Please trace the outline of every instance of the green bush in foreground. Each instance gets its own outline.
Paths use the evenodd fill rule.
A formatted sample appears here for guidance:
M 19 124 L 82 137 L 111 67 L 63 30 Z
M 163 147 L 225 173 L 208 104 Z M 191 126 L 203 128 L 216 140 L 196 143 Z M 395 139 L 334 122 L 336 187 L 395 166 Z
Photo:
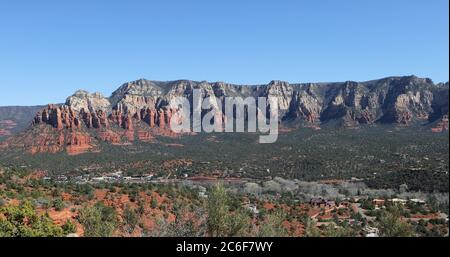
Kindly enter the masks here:
M 237 236 L 241 236 L 245 235 L 249 228 L 250 224 L 250 219 L 247 213 L 242 209 L 238 209 L 231 213 L 229 204 L 230 200 L 225 188 L 222 184 L 217 184 L 212 188 L 208 198 L 206 209 L 208 214 L 207 221 L 207 231 L 210 236 L 224 237 Z
M 91 207 L 87 206 L 80 210 L 78 216 L 78 220 L 84 229 L 84 237 L 107 237 L 111 236 L 116 229 L 118 224 L 117 214 L 114 208 L 105 206 L 104 204 L 100 202 Z
M 385 211 L 379 216 L 378 221 L 378 227 L 380 232 L 380 236 L 387 237 L 410 237 L 414 236 L 414 232 L 411 226 L 400 218 L 401 217 L 400 213 L 400 209 L 394 207 L 390 211 Z
M 38 215 L 30 202 L 26 201 L 17 206 L 12 206 L 12 205 L 0 208 L 0 237 L 61 237 L 65 235 L 63 229 L 53 223 L 51 219 L 46 215 Z

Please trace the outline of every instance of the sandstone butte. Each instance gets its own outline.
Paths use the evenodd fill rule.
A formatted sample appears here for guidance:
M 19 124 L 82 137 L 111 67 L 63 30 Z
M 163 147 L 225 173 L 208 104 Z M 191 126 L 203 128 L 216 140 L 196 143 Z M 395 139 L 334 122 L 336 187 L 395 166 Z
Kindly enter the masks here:
M 44 152 L 54 153 L 65 150 L 70 155 L 75 155 L 92 151 L 98 151 L 97 144 L 98 140 L 104 141 L 113 144 L 127 144 L 137 140 L 150 142 L 154 139 L 154 135 L 174 136 L 175 134 L 169 130 L 168 125 L 171 121 L 171 114 L 172 110 L 158 110 L 144 109 L 137 113 L 132 114 L 128 113 L 125 114 L 120 111 L 115 111 L 108 115 L 101 110 L 94 112 L 85 112 L 84 109 L 78 112 L 67 106 L 48 105 L 46 108 L 37 114 L 33 121 L 32 127 L 39 128 L 39 133 L 35 134 L 33 138 L 22 137 L 23 147 L 27 148 L 30 153 L 34 154 Z M 139 123 L 137 130 L 135 124 Z M 49 133 L 41 133 L 45 131 Z

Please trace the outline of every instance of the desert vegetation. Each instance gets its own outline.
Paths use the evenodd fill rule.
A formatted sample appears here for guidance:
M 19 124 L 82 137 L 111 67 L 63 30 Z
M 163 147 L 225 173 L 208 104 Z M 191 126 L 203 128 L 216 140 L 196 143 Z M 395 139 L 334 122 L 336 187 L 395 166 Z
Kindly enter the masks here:
M 397 205 L 386 202 L 386 208 L 378 208 L 373 203 L 374 196 L 385 199 L 396 197 L 423 197 L 424 193 L 412 192 L 404 187 L 397 190 L 372 190 L 361 183 L 334 185 L 299 181 L 276 178 L 267 182 L 243 185 L 238 188 L 218 183 L 208 187 L 203 191 L 202 187 L 181 185 L 108 183 L 88 184 L 64 183 L 44 180 L 40 173 L 2 169 L 0 189 L 0 236 L 44 237 L 79 236 L 93 237 L 126 236 L 141 237 L 164 236 L 171 237 L 240 236 L 277 237 L 351 237 L 368 235 L 367 227 L 376 230 L 379 236 L 448 236 L 448 221 L 441 217 L 447 207 L 448 214 L 448 195 L 435 194 L 428 195 L 426 206 L 409 202 L 405 205 Z M 311 201 L 319 195 L 333 200 L 333 207 L 313 205 Z M 356 202 L 357 196 L 368 196 Z

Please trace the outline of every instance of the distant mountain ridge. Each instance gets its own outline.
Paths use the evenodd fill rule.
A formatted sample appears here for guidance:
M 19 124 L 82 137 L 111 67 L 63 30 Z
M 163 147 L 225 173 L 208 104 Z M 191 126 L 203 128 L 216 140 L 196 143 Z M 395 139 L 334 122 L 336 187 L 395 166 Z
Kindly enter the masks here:
M 45 106 L 8 106 L 6 107 L 0 107 L 0 140 L 5 137 L 16 134 L 23 131 L 31 125 L 31 121 L 37 112 L 41 110 Z
M 171 99 L 178 96 L 187 97 L 192 102 L 193 89 L 200 89 L 203 97 L 214 96 L 223 103 L 226 96 L 255 97 L 277 97 L 280 113 L 279 117 L 282 124 L 294 123 L 317 128 L 329 122 L 337 122 L 343 126 L 353 128 L 365 124 L 381 123 L 402 125 L 438 123 L 440 130 L 448 130 L 448 96 L 449 88 L 448 83 L 434 84 L 430 79 L 411 76 L 391 77 L 364 82 L 309 83 L 293 84 L 282 81 L 272 81 L 268 84 L 248 86 L 217 82 L 212 83 L 182 80 L 164 82 L 141 79 L 123 84 L 109 97 L 105 97 L 99 93 L 91 93 L 81 90 L 68 97 L 64 105 L 49 105 L 35 115 L 33 125 L 28 131 L 14 137 L 5 144 L 22 147 L 33 153 L 66 151 L 73 154 L 100 150 L 98 146 L 101 140 L 114 144 L 130 144 L 136 140 L 145 141 L 152 141 L 156 135 L 176 136 L 167 128 L 175 110 L 169 105 Z

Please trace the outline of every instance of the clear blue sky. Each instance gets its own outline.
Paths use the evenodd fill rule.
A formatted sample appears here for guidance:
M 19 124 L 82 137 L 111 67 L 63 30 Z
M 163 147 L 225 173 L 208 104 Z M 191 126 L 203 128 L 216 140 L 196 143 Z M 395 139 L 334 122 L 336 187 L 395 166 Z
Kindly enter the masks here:
M 245 84 L 266 83 L 274 79 L 296 82 L 339 81 L 352 80 L 362 81 L 394 75 L 415 75 L 432 78 L 435 82 L 448 81 L 449 73 L 449 0 L 303 0 L 289 1 L 235 0 L 95 1 L 74 0 L 70 1 L 11 1 L 0 1 L 0 105 L 28 105 L 64 102 L 66 97 L 78 89 L 101 92 L 108 95 L 124 82 L 142 78 L 161 80 L 190 79 L 195 80 L 222 81 Z

